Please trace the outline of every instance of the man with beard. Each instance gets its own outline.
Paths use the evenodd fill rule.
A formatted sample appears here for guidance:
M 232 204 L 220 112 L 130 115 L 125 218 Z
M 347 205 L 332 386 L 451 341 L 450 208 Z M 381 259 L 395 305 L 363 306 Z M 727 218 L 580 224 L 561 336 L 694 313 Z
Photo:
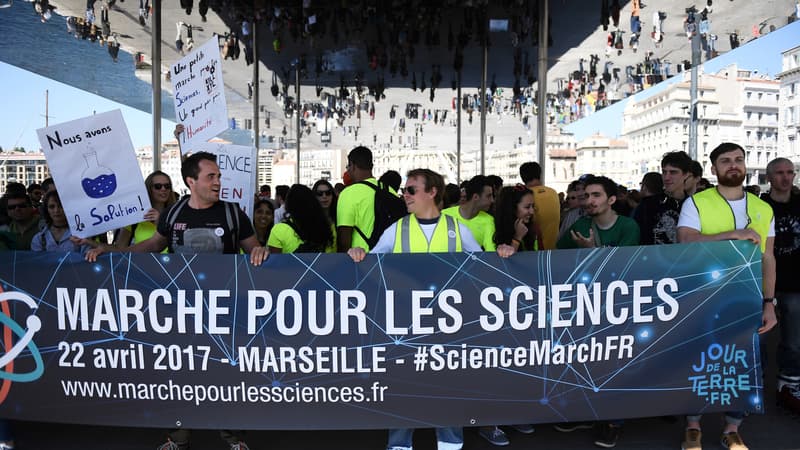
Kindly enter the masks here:
M 663 191 L 643 199 L 635 212 L 634 218 L 641 229 L 641 245 L 668 244 L 677 243 L 677 225 L 683 201 L 686 196 L 685 189 L 685 181 L 692 176 L 690 169 L 692 160 L 684 151 L 676 151 L 665 154 L 661 163 L 662 170 L 661 177 L 663 181 Z
M 617 198 L 617 184 L 607 177 L 601 176 L 589 177 L 585 180 L 585 208 L 586 216 L 579 218 L 557 242 L 557 249 L 589 248 L 596 247 L 639 245 L 639 228 L 635 221 L 628 217 L 618 215 L 612 207 Z
M 777 356 L 778 376 L 778 402 L 789 411 L 795 414 L 800 414 L 800 286 L 794 277 L 796 269 L 800 263 L 800 196 L 793 192 L 795 174 L 794 165 L 791 160 L 784 158 L 776 158 L 769 163 L 766 168 L 770 189 L 768 193 L 762 195 L 762 199 L 772 206 L 775 216 L 775 232 L 776 286 L 780 327 L 780 337 Z
M 763 301 L 762 326 L 757 330 L 764 334 L 776 325 L 774 295 L 776 268 L 773 246 L 775 231 L 772 208 L 765 202 L 744 190 L 743 183 L 746 173 L 745 159 L 746 155 L 742 147 L 734 143 L 722 143 L 710 153 L 711 172 L 718 177 L 718 186 L 695 194 L 684 202 L 678 224 L 678 241 L 682 243 L 693 242 L 731 240 L 748 240 L 761 247 L 762 257 Z M 736 450 L 747 450 L 737 430 L 745 414 L 741 411 L 730 411 L 725 413 L 726 424 L 721 439 L 722 446 Z M 687 424 L 682 445 L 683 450 L 701 450 L 700 414 L 687 416 Z

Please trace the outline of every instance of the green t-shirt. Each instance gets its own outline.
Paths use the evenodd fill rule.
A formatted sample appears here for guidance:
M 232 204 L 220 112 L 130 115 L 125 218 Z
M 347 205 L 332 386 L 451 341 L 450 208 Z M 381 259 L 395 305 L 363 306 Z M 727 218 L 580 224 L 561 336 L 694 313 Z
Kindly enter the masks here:
M 355 229 L 357 227 L 367 238 L 371 235 L 374 225 L 374 206 L 375 190 L 369 186 L 359 183 L 354 183 L 343 190 L 338 199 L 337 204 L 337 227 L 353 227 L 351 247 L 360 247 L 369 252 L 368 244 Z M 363 180 L 377 186 L 377 180 L 374 178 Z
M 623 216 L 618 216 L 617 220 L 611 228 L 604 230 L 598 227 L 596 228 L 599 232 L 599 239 L 601 246 L 608 247 L 631 246 L 639 245 L 640 233 L 638 225 L 633 219 Z M 586 216 L 578 219 L 568 230 L 578 232 L 582 235 L 588 237 L 590 228 L 592 228 L 592 222 L 591 217 Z M 570 233 L 566 232 L 557 243 L 557 249 L 571 249 L 578 248 Z
M 459 206 L 453 206 L 442 211 L 443 214 L 454 217 L 461 223 L 462 223 L 470 230 L 478 244 L 482 247 L 484 251 L 496 251 L 496 245 L 493 240 L 495 231 L 494 218 L 484 211 L 479 211 L 478 214 L 471 219 L 467 220 L 460 213 Z

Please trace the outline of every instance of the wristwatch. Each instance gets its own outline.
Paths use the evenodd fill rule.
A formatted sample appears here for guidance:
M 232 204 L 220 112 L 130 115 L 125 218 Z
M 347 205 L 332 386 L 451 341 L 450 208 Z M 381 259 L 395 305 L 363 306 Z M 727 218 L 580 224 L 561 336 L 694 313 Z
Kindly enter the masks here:
M 763 302 L 764 304 L 771 303 L 773 306 L 777 306 L 777 298 L 775 297 L 765 297 L 763 298 Z

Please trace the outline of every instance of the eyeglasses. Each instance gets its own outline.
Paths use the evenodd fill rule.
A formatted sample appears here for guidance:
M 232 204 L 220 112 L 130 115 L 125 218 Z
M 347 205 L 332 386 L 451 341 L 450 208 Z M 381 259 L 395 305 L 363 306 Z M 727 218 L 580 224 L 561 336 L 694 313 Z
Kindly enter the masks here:
M 153 183 L 153 185 L 152 185 L 155 190 L 167 189 L 171 189 L 171 184 L 169 183 Z
M 327 196 L 332 196 L 332 191 L 330 190 L 317 190 L 316 192 L 316 196 L 320 197 Z
M 25 203 L 21 203 L 17 204 L 8 204 L 6 207 L 8 211 L 14 210 L 18 208 L 25 208 L 29 207 L 29 205 Z
M 407 195 L 414 196 L 416 193 L 418 188 L 417 187 L 412 185 L 413 186 L 407 186 L 401 191 L 405 194 L 409 194 Z

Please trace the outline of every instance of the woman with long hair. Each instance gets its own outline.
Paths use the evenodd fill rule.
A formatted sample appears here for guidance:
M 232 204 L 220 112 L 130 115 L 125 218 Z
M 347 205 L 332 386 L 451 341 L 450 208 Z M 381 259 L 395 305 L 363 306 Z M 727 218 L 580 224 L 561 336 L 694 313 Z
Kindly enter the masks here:
M 155 171 L 147 176 L 144 183 L 148 193 L 151 205 L 151 208 L 146 211 L 143 217 L 145 221 L 119 229 L 114 240 L 114 246 L 124 248 L 136 243 L 146 240 L 154 234 L 161 214 L 168 210 L 177 200 L 177 195 L 173 192 L 171 179 L 167 174 L 161 171 Z
M 271 253 L 335 252 L 336 248 L 332 225 L 313 191 L 305 185 L 295 184 L 290 188 L 284 203 L 288 218 L 273 227 L 268 240 L 269 249 Z
M 270 200 L 257 200 L 254 205 L 253 212 L 253 225 L 256 236 L 259 242 L 262 246 L 266 246 L 267 240 L 269 237 L 274 224 L 274 206 Z
M 32 238 L 31 245 L 31 251 L 59 251 L 78 252 L 83 253 L 89 246 L 76 245 L 71 239 L 71 234 L 59 195 L 54 189 L 46 194 L 43 201 L 44 209 L 44 218 L 46 223 L 46 227 Z M 95 242 L 92 240 L 85 240 L 88 242 Z
M 496 203 L 495 220 L 495 233 L 494 242 L 499 246 L 503 244 L 510 246 L 516 251 L 534 251 L 543 248 L 541 231 L 534 220 L 534 205 L 533 194 L 526 186 L 519 184 L 515 186 L 502 188 Z
M 336 224 L 337 194 L 330 182 L 324 179 L 320 179 L 314 183 L 312 189 L 324 211 L 332 224 Z

